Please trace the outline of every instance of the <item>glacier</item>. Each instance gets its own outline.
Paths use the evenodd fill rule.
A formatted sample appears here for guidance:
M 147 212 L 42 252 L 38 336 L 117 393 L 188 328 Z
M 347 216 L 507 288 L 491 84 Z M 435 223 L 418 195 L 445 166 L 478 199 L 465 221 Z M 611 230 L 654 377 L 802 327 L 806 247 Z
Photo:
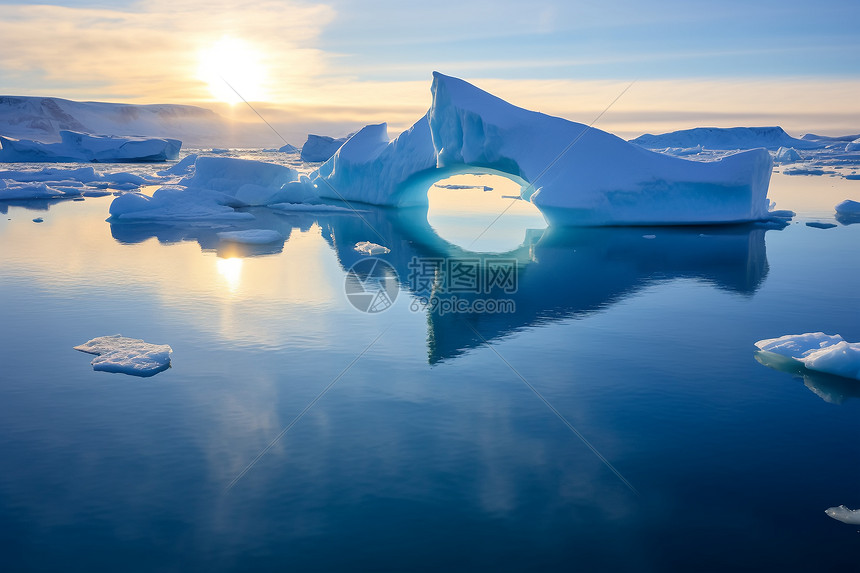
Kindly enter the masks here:
M 505 175 L 522 185 L 522 197 L 536 205 L 550 224 L 594 226 L 615 225 L 734 223 L 768 219 L 767 191 L 772 167 L 771 155 L 763 148 L 740 152 L 707 162 L 691 161 L 656 153 L 595 128 L 567 120 L 519 108 L 464 81 L 434 72 L 431 89 L 432 103 L 428 113 L 395 139 L 389 140 L 386 123 L 366 126 L 346 141 L 330 159 L 309 176 L 320 198 L 393 206 L 427 205 L 427 188 L 436 181 L 456 173 L 492 173 Z
M 38 141 L 0 136 L 0 162 L 151 162 L 172 160 L 177 159 L 183 142 L 176 139 L 129 136 L 96 135 L 66 130 L 59 131 L 61 141 L 56 143 L 45 143 Z

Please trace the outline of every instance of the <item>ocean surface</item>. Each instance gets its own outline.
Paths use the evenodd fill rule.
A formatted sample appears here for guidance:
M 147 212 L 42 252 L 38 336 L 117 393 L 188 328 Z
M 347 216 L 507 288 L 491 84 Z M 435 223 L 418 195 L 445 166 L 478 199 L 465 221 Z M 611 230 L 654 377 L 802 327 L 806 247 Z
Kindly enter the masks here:
M 251 227 L 277 230 L 288 238 L 283 244 L 248 246 L 221 242 L 211 225 L 112 224 L 105 221 L 111 198 L 0 203 L 0 569 L 6 571 L 602 571 L 853 570 L 858 562 L 860 526 L 837 522 L 823 513 L 831 506 L 860 507 L 860 382 L 765 367 L 754 358 L 756 340 L 820 330 L 860 343 L 860 225 L 835 221 L 833 206 L 846 198 L 860 199 L 860 182 L 839 177 L 774 174 L 770 195 L 779 208 L 797 211 L 790 224 L 664 228 L 548 229 L 519 202 L 491 232 L 484 230 L 506 204 L 504 184 L 476 177 L 470 189 L 439 189 L 430 210 L 362 208 L 362 212 L 278 212 L 258 207 Z M 90 356 L 72 349 L 93 337 L 118 334 L 173 347 L 171 368 L 149 378 L 93 371 Z M 389 247 L 372 269 L 354 246 L 364 240 Z M 386 288 L 383 299 L 356 296 L 376 285 Z M 835 223 L 834 228 L 811 228 L 806 222 Z

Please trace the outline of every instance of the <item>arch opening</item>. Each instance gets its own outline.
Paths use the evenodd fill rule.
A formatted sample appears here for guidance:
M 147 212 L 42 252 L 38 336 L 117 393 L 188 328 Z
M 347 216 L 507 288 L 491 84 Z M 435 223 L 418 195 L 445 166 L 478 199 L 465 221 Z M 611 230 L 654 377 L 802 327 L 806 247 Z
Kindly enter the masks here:
M 446 241 L 467 251 L 482 253 L 503 253 L 512 251 L 524 244 L 532 233 L 541 233 L 547 226 L 545 218 L 533 204 L 521 198 L 522 184 L 503 173 L 480 169 L 473 172 L 444 174 L 427 188 L 427 220 L 435 232 Z

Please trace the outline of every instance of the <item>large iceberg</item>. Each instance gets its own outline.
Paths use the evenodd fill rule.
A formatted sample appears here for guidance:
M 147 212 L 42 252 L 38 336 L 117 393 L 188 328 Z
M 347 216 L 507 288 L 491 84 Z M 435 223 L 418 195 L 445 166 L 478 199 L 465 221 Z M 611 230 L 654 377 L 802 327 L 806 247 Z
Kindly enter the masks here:
M 64 130 L 58 132 L 62 141 L 55 143 L 44 143 L 37 141 L 0 136 L 0 162 L 153 162 L 177 159 L 183 142 L 175 139 L 127 136 L 95 135 L 72 131 Z
M 656 153 L 589 126 L 516 107 L 464 81 L 434 72 L 431 107 L 427 114 L 394 140 L 389 141 L 386 124 L 367 126 L 354 135 L 310 177 L 317 193 L 324 198 L 397 206 L 427 205 L 427 187 L 440 179 L 459 172 L 492 172 L 506 174 L 523 186 L 522 197 L 533 202 L 553 225 L 608 225 L 726 223 L 751 221 L 768 218 L 767 192 L 773 160 L 765 149 L 753 149 L 706 162 L 691 161 Z

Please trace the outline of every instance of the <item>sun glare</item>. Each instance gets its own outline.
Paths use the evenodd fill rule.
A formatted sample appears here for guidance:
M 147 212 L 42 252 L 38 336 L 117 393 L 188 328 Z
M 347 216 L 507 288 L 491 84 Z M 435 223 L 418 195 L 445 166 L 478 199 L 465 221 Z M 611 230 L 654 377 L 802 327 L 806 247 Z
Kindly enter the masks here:
M 199 59 L 198 78 L 207 84 L 209 90 L 214 98 L 232 105 L 243 101 L 266 101 L 265 84 L 267 76 L 261 53 L 242 40 L 226 36 L 212 46 L 200 52 Z
M 217 259 L 216 264 L 218 273 L 221 275 L 226 282 L 229 290 L 232 292 L 236 291 L 240 283 L 242 270 L 243 260 L 240 258 L 231 257 L 226 259 Z

